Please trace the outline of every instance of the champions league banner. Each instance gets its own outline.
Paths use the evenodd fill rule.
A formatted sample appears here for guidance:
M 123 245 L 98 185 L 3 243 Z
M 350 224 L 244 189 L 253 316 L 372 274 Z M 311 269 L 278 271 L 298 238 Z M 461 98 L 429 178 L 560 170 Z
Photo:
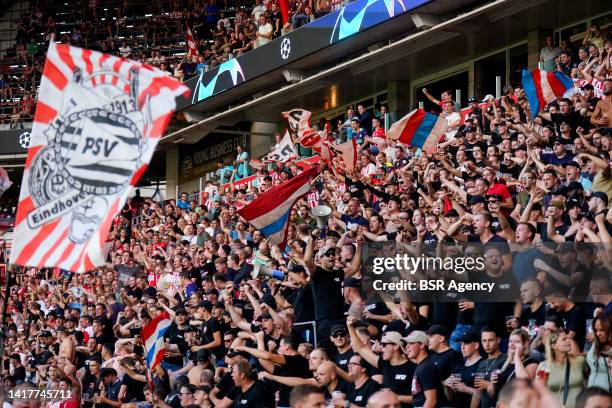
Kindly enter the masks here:
M 323 16 L 302 27 L 274 40 L 269 43 L 230 60 L 186 82 L 192 91 L 192 99 L 180 104 L 179 109 L 183 109 L 228 90 L 245 82 L 282 67 L 364 31 L 411 11 L 431 1 L 432 0 L 355 0 L 338 10 Z
M 175 97 L 189 94 L 188 88 L 159 70 L 140 63 L 97 52 L 52 42 L 47 54 L 16 217 L 11 263 L 22 265 L 44 267 L 56 267 L 75 272 L 83 272 L 105 264 L 105 244 L 112 221 L 123 206 L 132 188 L 143 174 L 176 107 Z

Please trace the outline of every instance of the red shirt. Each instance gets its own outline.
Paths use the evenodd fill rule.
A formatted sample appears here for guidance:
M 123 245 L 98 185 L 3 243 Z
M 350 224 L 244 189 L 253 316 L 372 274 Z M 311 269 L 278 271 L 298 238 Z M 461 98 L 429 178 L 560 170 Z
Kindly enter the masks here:
M 502 201 L 507 201 L 508 198 L 512 198 L 510 192 L 508 188 L 505 184 L 500 183 L 496 183 L 490 187 L 487 191 L 487 195 L 499 194 L 502 197 Z

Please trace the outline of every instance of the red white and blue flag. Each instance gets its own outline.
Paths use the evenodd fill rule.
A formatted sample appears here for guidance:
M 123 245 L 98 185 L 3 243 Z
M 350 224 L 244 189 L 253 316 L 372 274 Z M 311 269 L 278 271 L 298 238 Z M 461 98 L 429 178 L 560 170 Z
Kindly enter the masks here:
M 427 112 L 422 109 L 416 109 L 405 116 L 393 124 L 386 134 L 388 139 L 394 140 L 407 145 L 418 147 L 427 152 L 434 150 L 440 137 L 444 134 L 447 128 L 447 121 L 442 117 Z
M 526 97 L 529 103 L 531 113 L 534 117 L 548 104 L 562 97 L 565 93 L 573 88 L 573 83 L 572 79 L 561 72 L 557 71 L 553 72 L 549 72 L 538 69 L 530 70 L 522 70 L 522 85 L 525 91 Z
M 186 29 L 186 42 L 188 46 L 189 50 L 188 52 L 188 56 L 196 56 L 199 54 L 195 40 L 191 30 L 187 24 Z
M 165 355 L 164 333 L 165 334 L 172 322 L 168 313 L 164 311 L 154 319 L 150 323 L 143 327 L 141 335 L 145 350 L 147 364 L 151 373 L 157 365 L 161 363 Z
M 115 217 L 123 207 L 133 188 L 145 171 L 159 141 L 176 108 L 176 96 L 189 96 L 189 89 L 162 71 L 141 63 L 94 51 L 51 42 L 47 53 L 21 189 L 15 224 L 14 242 L 10 263 L 27 266 L 55 267 L 74 272 L 83 272 L 105 265 L 108 234 Z
M 287 229 L 292 208 L 298 199 L 311 192 L 311 183 L 310 178 L 318 174 L 319 169 L 317 166 L 305 171 L 282 184 L 272 188 L 264 193 L 256 200 L 237 212 L 269 239 L 271 243 L 283 246 L 285 242 Z

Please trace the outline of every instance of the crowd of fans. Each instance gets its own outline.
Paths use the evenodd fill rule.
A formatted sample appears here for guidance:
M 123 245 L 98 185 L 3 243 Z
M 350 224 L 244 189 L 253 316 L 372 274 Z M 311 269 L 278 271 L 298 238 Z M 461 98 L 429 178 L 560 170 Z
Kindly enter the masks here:
M 610 41 L 604 39 L 587 58 L 585 67 L 572 63 L 572 52 L 555 55 L 550 69 L 577 68 L 576 89 L 533 117 L 521 86 L 507 87 L 502 98 L 469 99 L 471 109 L 460 114 L 449 90 L 438 98 L 423 90 L 437 112 L 448 120 L 448 129 L 434 152 L 426 152 L 386 139 L 384 106 L 372 113 L 362 105 L 334 123 L 322 121 L 319 126 L 334 143 L 354 138 L 360 148 L 355 172 L 333 171 L 325 162 L 311 192 L 292 208 L 285 249 L 277 247 L 237 213 L 269 189 L 302 172 L 299 164 L 277 162 L 259 170 L 251 185 L 224 184 L 250 175 L 248 153 L 240 148 L 231 168 L 220 162 L 216 178 L 207 184 L 204 201 L 190 200 L 188 194 L 161 204 L 135 195 L 114 222 L 108 266 L 81 275 L 59 270 L 30 268 L 17 275 L 8 297 L 0 398 L 6 407 L 27 407 L 23 392 L 37 388 L 60 391 L 46 400 L 47 407 L 364 407 L 589 407 L 610 407 L 612 369 L 611 196 L 612 91 Z M 484 254 L 486 269 L 481 279 L 509 281 L 521 290 L 514 301 L 460 297 L 451 302 L 420 302 L 404 291 L 398 299 L 370 296 L 362 251 L 373 243 L 388 242 L 434 246 L 468 241 Z M 165 358 L 149 375 L 142 340 L 142 328 L 161 313 L 168 313 L 173 322 L 164 335 Z M 311 211 L 318 204 L 333 209 L 323 236 Z M 161 30 L 145 35 L 148 45 L 158 44 Z M 282 279 L 261 274 L 262 266 L 283 273 Z M 133 54 L 135 45 L 126 43 L 118 52 Z M 235 19 L 233 32 L 222 36 L 234 36 L 244 15 Z M 595 95 L 593 81 L 600 80 L 602 95 Z M 196 32 L 220 26 L 206 22 Z M 121 25 L 112 22 L 109 36 Z M 201 54 L 214 59 L 211 48 Z
M 1 52 L 5 55 L 0 60 L 0 124 L 9 124 L 11 128 L 19 128 L 32 119 L 35 108 L 34 104 L 44 65 L 44 56 L 50 39 L 64 43 L 134 59 L 157 67 L 182 80 L 188 79 L 271 40 L 345 4 L 346 0 L 289 0 L 289 22 L 283 24 L 278 2 L 271 0 L 255 0 L 255 3 L 230 0 L 167 0 L 143 1 L 94 0 L 87 2 L 66 2 L 62 0 L 40 0 L 30 2 L 30 10 L 24 13 L 16 26 L 15 46 Z M 199 56 L 187 51 L 186 32 L 188 26 L 193 33 Z

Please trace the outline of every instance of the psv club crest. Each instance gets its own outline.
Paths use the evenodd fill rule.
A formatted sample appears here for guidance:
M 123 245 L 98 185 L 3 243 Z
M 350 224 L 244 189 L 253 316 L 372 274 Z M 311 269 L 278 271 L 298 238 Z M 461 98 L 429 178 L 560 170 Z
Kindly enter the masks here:
M 72 213 L 68 237 L 74 243 L 84 243 L 92 236 L 109 210 L 111 199 L 129 186 L 132 174 L 143 165 L 140 158 L 148 138 L 142 138 L 145 126 L 151 126 L 150 104 L 147 97 L 142 112 L 138 107 L 138 70 L 134 68 L 126 76 L 112 70 L 101 70 L 86 76 L 79 68 L 75 68 L 73 76 L 62 93 L 61 109 L 44 134 L 47 139 L 47 145 L 41 148 L 32 161 L 30 167 L 29 189 L 37 208 L 28 214 L 27 220 L 31 228 L 36 228 L 68 213 Z

